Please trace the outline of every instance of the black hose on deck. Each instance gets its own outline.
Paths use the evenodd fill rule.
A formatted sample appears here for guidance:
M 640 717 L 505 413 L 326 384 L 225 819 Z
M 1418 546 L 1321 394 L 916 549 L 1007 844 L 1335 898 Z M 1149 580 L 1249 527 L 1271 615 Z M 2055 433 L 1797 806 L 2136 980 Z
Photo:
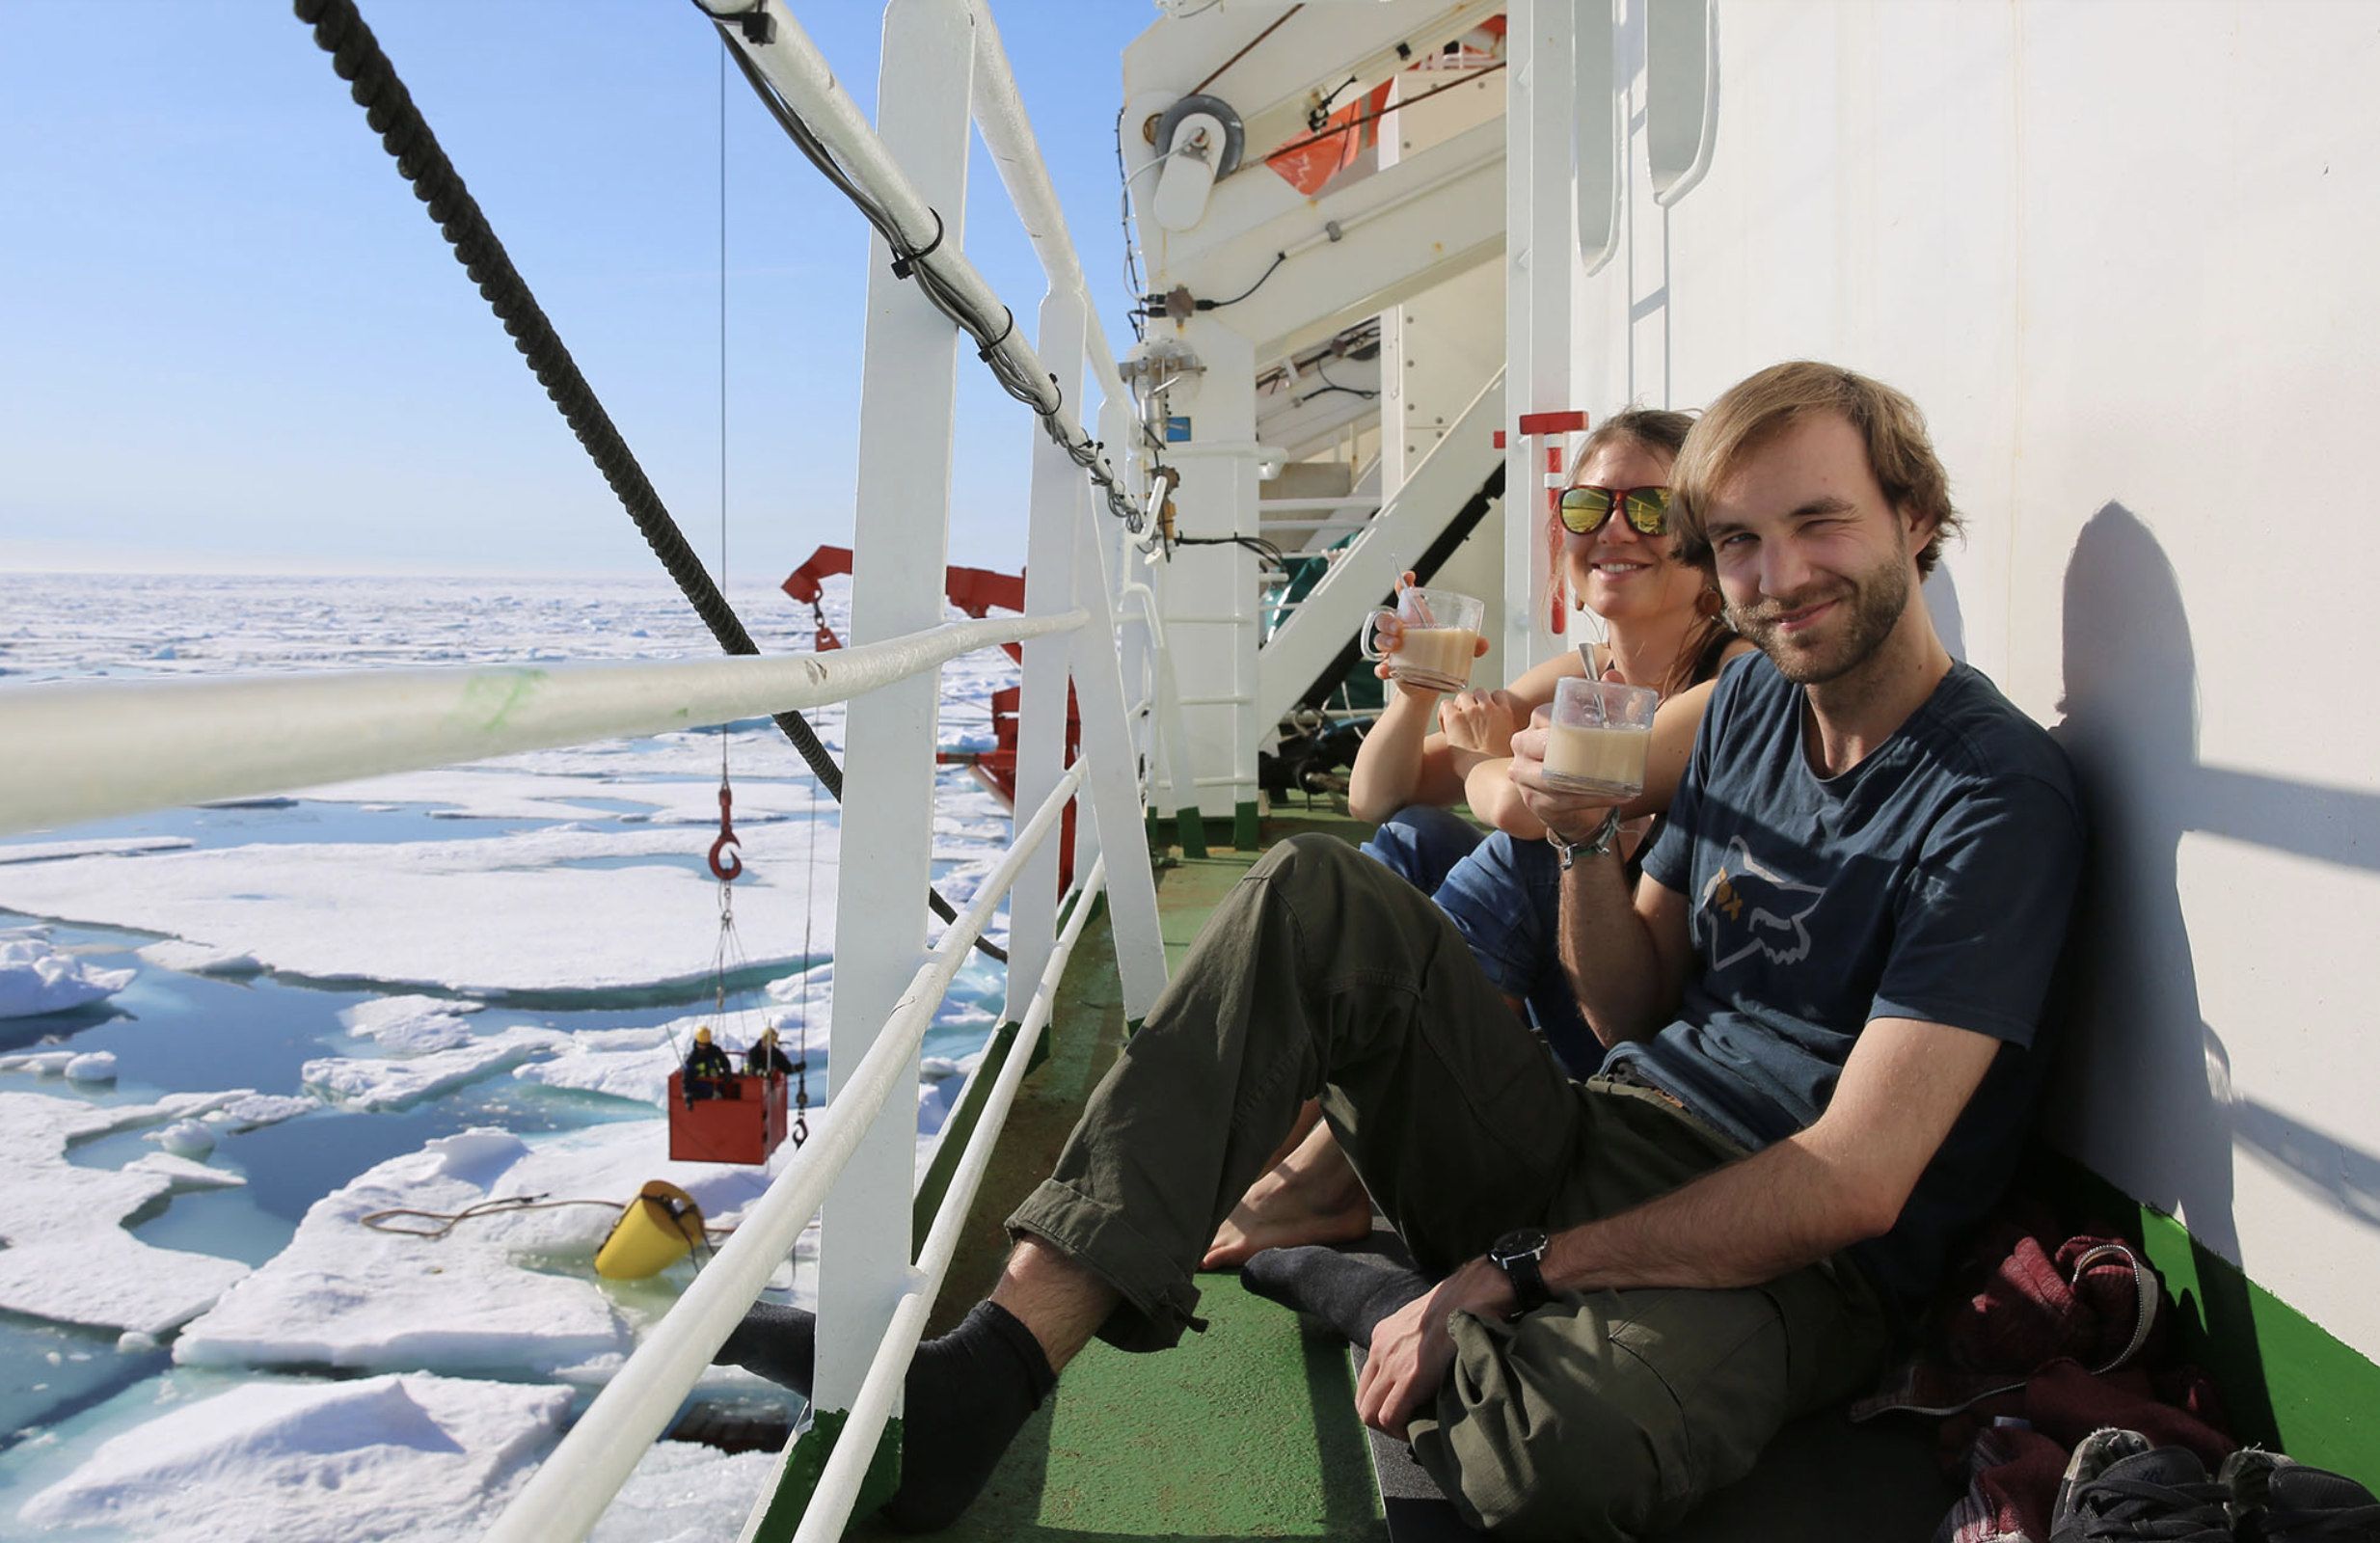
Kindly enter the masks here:
M 506 253 L 351 0 L 293 0 L 294 14 L 308 25 L 382 143 L 531 369 L 674 582 L 727 655 L 757 655 L 758 647 L 700 562 Z M 771 715 L 830 796 L 840 801 L 844 774 L 798 711 Z M 930 905 L 946 923 L 958 917 L 950 903 L 930 887 Z M 1004 963 L 1006 951 L 980 937 L 974 946 Z

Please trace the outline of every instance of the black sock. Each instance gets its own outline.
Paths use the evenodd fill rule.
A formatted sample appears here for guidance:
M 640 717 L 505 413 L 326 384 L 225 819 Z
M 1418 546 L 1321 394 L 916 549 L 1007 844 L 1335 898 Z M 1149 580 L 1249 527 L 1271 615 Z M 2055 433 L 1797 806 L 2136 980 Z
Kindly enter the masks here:
M 1347 1253 L 1320 1244 L 1260 1250 L 1241 1266 L 1241 1281 L 1253 1293 L 1324 1319 L 1352 1342 L 1367 1348 L 1379 1321 L 1431 1289 L 1429 1279 L 1394 1260 L 1370 1253 Z
M 815 1339 L 815 1316 L 807 1311 L 758 1301 L 711 1359 L 716 1364 L 736 1365 L 808 1396 L 812 1386 Z
M 991 1302 L 982 1302 L 952 1333 L 919 1345 L 906 1378 L 903 1424 L 903 1484 L 880 1512 L 890 1523 L 908 1530 L 934 1530 L 951 1525 L 982 1489 L 1004 1450 L 1057 1380 L 1037 1339 L 1020 1320 Z M 812 1381 L 815 1317 L 803 1311 L 758 1302 L 712 1359 L 749 1369 L 808 1396 Z
M 880 1513 L 894 1525 L 909 1530 L 935 1530 L 949 1526 L 978 1495 L 1008 1446 L 1057 1379 L 1032 1331 L 1003 1308 L 987 1301 L 979 1303 L 957 1329 L 939 1339 L 920 1345 L 905 1381 L 903 1484 Z

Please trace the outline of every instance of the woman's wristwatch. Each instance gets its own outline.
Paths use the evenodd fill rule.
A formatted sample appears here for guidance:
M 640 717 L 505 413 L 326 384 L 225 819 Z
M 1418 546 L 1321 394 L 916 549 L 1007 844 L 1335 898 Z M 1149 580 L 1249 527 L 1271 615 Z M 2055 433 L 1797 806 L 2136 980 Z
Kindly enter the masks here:
M 1582 842 L 1567 842 L 1548 825 L 1545 838 L 1557 852 L 1560 870 L 1569 871 L 1579 855 L 1599 856 L 1613 853 L 1622 823 L 1619 810 L 1616 806 L 1609 809 L 1592 836 Z

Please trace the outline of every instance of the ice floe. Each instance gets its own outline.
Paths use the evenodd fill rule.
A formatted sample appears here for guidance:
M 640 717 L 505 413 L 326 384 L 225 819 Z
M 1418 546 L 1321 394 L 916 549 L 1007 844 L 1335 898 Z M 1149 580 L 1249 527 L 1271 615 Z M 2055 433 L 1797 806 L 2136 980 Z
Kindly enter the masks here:
M 263 966 L 252 955 L 240 949 L 170 938 L 143 946 L 137 952 L 144 961 L 159 967 L 192 974 L 235 975 L 258 973 Z
M 304 1085 L 337 1105 L 353 1110 L 382 1110 L 401 1108 L 510 1069 L 529 1059 L 551 1053 L 568 1043 L 571 1036 L 558 1031 L 518 1024 L 486 1038 L 471 1039 L 451 1047 L 405 1058 L 336 1057 L 307 1061 L 300 1073 Z
M 157 1130 L 144 1133 L 142 1140 L 157 1143 L 169 1154 L 202 1162 L 217 1147 L 216 1133 L 203 1122 L 196 1120 L 181 1120 Z
M 0 864 L 33 862 L 68 857 L 106 855 L 129 855 L 192 848 L 197 844 L 192 838 L 166 836 L 137 836 L 45 842 L 25 842 L 0 846 Z
M 258 1381 L 175 1409 L 107 1441 L 71 1475 L 33 1496 L 17 1512 L 20 1523 L 48 1528 L 107 1528 L 155 1543 L 241 1543 L 301 1538 L 310 1543 L 360 1543 L 377 1539 L 458 1540 L 483 1532 L 554 1438 L 573 1397 L 567 1389 L 461 1380 L 418 1373 L 325 1383 Z
M 0 1018 L 14 1018 L 66 1011 L 105 998 L 131 984 L 136 970 L 93 968 L 84 961 L 60 949 L 35 930 L 18 929 L 0 934 Z
M 205 1113 L 202 1118 L 211 1123 L 223 1125 L 235 1133 L 277 1123 L 324 1107 L 320 1100 L 311 1096 L 285 1096 L 242 1092 Z
M 119 1059 L 111 1052 L 95 1051 L 71 1056 L 65 1065 L 64 1073 L 69 1081 L 89 1083 L 110 1082 L 116 1078 Z
M 415 995 L 382 997 L 342 1010 L 338 1017 L 354 1034 L 373 1040 L 391 1052 L 417 1054 L 451 1048 L 470 1040 L 472 1031 L 465 1015 L 479 1012 L 484 1004 Z
M 0 906 L 34 914 L 153 931 L 301 976 L 429 986 L 464 992 L 601 990 L 701 978 L 716 952 L 718 932 L 716 883 L 702 868 L 699 830 L 536 831 L 443 842 L 269 844 L 167 853 L 137 858 L 78 858 L 0 868 Z M 755 963 L 793 960 L 802 948 L 830 952 L 839 843 L 835 826 L 798 821 L 739 830 L 746 869 L 734 896 L 740 934 Z M 823 902 L 805 927 L 805 894 Z
M 746 1518 L 763 1492 L 773 1482 L 777 1454 L 756 1450 L 732 1455 L 691 1443 L 665 1441 L 652 1447 L 587 1538 L 589 1543 L 725 1543 L 740 1536 Z
M 674 1300 L 675 1286 L 609 1288 L 592 1274 L 592 1259 L 624 1204 L 649 1179 L 663 1178 L 689 1191 L 712 1222 L 737 1214 L 767 1187 L 764 1169 L 668 1161 L 665 1121 L 643 1120 L 601 1125 L 535 1143 L 484 1126 L 430 1142 L 423 1150 L 380 1163 L 311 1206 L 288 1247 L 185 1327 L 174 1349 L 177 1363 L 202 1366 L 327 1366 L 355 1371 L 413 1370 L 601 1380 L 631 1350 L 636 1330 Z M 436 1238 L 367 1229 L 365 1215 L 397 1209 L 451 1215 L 490 1201 L 516 1196 L 600 1203 L 478 1214 Z M 436 1220 L 392 1218 L 392 1224 L 431 1230 Z
M 10 1178 L 0 1193 L 0 1309 L 32 1316 L 98 1327 L 159 1334 L 202 1313 L 249 1269 L 238 1261 L 148 1245 L 119 1224 L 173 1193 L 240 1184 L 242 1179 L 166 1153 L 150 1153 L 116 1169 L 85 1167 L 68 1161 L 68 1144 L 115 1131 L 186 1120 L 220 1104 L 224 1095 L 175 1095 L 151 1104 L 102 1106 L 37 1094 L 0 1093 L 0 1148 Z

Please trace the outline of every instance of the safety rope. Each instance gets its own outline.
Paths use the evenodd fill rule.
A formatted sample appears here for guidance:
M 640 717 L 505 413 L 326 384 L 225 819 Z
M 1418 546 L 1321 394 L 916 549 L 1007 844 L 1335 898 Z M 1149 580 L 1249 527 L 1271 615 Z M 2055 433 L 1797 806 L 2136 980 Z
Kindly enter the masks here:
M 383 144 L 534 374 L 662 563 L 726 654 L 757 655 L 760 650 L 691 549 L 450 162 L 352 0 L 293 0 L 293 13 L 311 32 Z M 831 796 L 841 798 L 844 774 L 799 713 L 790 710 L 771 716 Z M 947 923 L 957 922 L 956 907 L 930 886 L 929 905 Z M 1006 951 L 980 937 L 975 946 L 993 960 L 1006 962 Z
M 433 1240 L 446 1236 L 462 1221 L 492 1215 L 505 1215 L 527 1211 L 593 1205 L 616 1211 L 622 1206 L 619 1201 L 596 1199 L 549 1200 L 541 1194 L 497 1198 L 473 1205 L 458 1212 L 445 1213 L 421 1209 L 399 1207 L 377 1210 L 358 1218 L 360 1224 L 374 1231 Z M 392 1218 L 413 1218 L 444 1224 L 430 1229 L 393 1224 Z M 735 1229 L 705 1226 L 706 1233 L 730 1234 Z

